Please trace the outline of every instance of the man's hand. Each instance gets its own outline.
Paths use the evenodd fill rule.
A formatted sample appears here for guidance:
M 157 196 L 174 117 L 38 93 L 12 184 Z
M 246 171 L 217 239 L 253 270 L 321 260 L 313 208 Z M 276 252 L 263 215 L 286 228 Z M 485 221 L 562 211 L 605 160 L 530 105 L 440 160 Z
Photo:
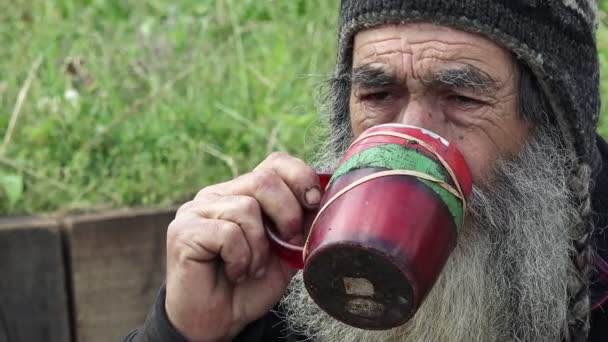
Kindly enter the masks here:
M 318 177 L 312 168 L 300 160 L 282 153 L 275 153 L 270 156 L 253 171 L 230 181 L 202 189 L 193 200 L 180 207 L 174 220 L 169 226 L 167 236 L 167 290 L 165 306 L 170 321 L 186 337 L 194 341 L 222 341 L 232 339 L 250 322 L 263 316 L 279 301 L 295 271 L 269 252 L 269 246 L 263 226 L 263 215 L 273 221 L 283 239 L 293 242 L 303 242 L 303 224 L 306 210 L 316 208 L 321 197 Z

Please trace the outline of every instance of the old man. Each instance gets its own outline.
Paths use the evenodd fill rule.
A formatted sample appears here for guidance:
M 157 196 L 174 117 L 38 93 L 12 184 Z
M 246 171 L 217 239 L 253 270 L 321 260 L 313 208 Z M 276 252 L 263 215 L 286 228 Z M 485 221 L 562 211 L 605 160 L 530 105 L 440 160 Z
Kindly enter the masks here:
M 129 335 L 126 341 L 297 341 L 307 339 L 321 341 L 608 341 L 608 238 L 603 229 L 608 225 L 608 145 L 595 133 L 600 106 L 598 60 L 594 36 L 598 18 L 596 4 L 591 0 L 342 0 L 340 11 L 337 63 L 330 89 L 331 112 L 328 119 L 331 133 L 322 158 L 313 166 L 286 154 L 272 154 L 253 171 L 233 180 L 203 188 L 194 199 L 182 206 L 167 231 L 167 280 L 144 326 Z M 424 127 L 455 143 L 462 152 L 473 174 L 474 189 L 459 243 L 425 302 L 409 322 L 392 330 L 366 331 L 340 323 L 314 305 L 303 286 L 301 276 L 270 252 L 262 221 L 263 214 L 273 221 L 284 238 L 301 243 L 306 218 L 318 205 L 322 194 L 315 170 L 330 169 L 352 140 L 369 127 L 391 122 Z

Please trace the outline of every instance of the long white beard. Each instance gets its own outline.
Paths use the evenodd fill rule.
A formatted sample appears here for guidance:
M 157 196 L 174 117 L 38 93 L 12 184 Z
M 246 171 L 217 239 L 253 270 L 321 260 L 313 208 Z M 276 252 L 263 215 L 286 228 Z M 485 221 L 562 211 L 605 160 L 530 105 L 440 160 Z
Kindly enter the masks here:
M 497 163 L 494 179 L 485 188 L 474 188 L 467 220 L 459 241 L 437 282 L 413 319 L 401 327 L 384 331 L 367 331 L 351 327 L 335 320 L 320 309 L 309 296 L 304 287 L 301 274 L 296 275 L 282 304 L 291 328 L 310 337 L 316 341 L 484 341 L 559 341 L 566 319 L 568 297 L 566 289 L 567 277 L 575 272 L 569 257 L 572 214 L 576 216 L 576 211 L 570 200 L 566 180 L 568 175 L 565 160 L 548 134 L 538 133 L 514 161 Z

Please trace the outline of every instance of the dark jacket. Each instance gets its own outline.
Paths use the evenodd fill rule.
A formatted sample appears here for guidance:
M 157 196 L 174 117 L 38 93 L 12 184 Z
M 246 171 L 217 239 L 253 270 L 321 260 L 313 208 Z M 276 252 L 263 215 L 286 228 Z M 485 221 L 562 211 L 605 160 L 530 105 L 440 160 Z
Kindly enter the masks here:
M 603 139 L 598 137 L 598 146 L 600 153 L 594 164 L 594 182 L 592 190 L 592 203 L 594 211 L 594 246 L 597 253 L 594 263 L 594 272 L 591 279 L 591 303 L 592 307 L 591 330 L 588 342 L 608 342 L 608 232 L 603 231 L 608 227 L 608 145 Z M 165 291 L 162 287 L 156 302 L 143 327 L 132 332 L 125 338 L 124 342 L 187 342 L 187 340 L 174 329 L 167 318 L 164 308 Z M 234 341 L 241 342 L 269 342 L 276 341 L 289 342 L 304 341 L 306 337 L 290 334 L 284 323 L 271 311 L 265 316 L 247 326 Z

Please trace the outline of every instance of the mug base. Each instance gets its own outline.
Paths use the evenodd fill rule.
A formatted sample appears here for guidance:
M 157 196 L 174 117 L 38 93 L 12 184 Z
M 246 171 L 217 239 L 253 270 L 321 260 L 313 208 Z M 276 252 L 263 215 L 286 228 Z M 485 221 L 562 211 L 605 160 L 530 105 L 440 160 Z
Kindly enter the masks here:
M 307 290 L 315 302 L 325 311 L 338 320 L 355 327 L 371 330 L 380 330 L 389 329 L 404 324 L 413 314 L 417 306 L 411 281 L 394 256 L 385 255 L 375 248 L 368 248 L 359 244 L 345 243 L 334 243 L 320 248 L 310 255 L 306 263 L 303 276 Z

